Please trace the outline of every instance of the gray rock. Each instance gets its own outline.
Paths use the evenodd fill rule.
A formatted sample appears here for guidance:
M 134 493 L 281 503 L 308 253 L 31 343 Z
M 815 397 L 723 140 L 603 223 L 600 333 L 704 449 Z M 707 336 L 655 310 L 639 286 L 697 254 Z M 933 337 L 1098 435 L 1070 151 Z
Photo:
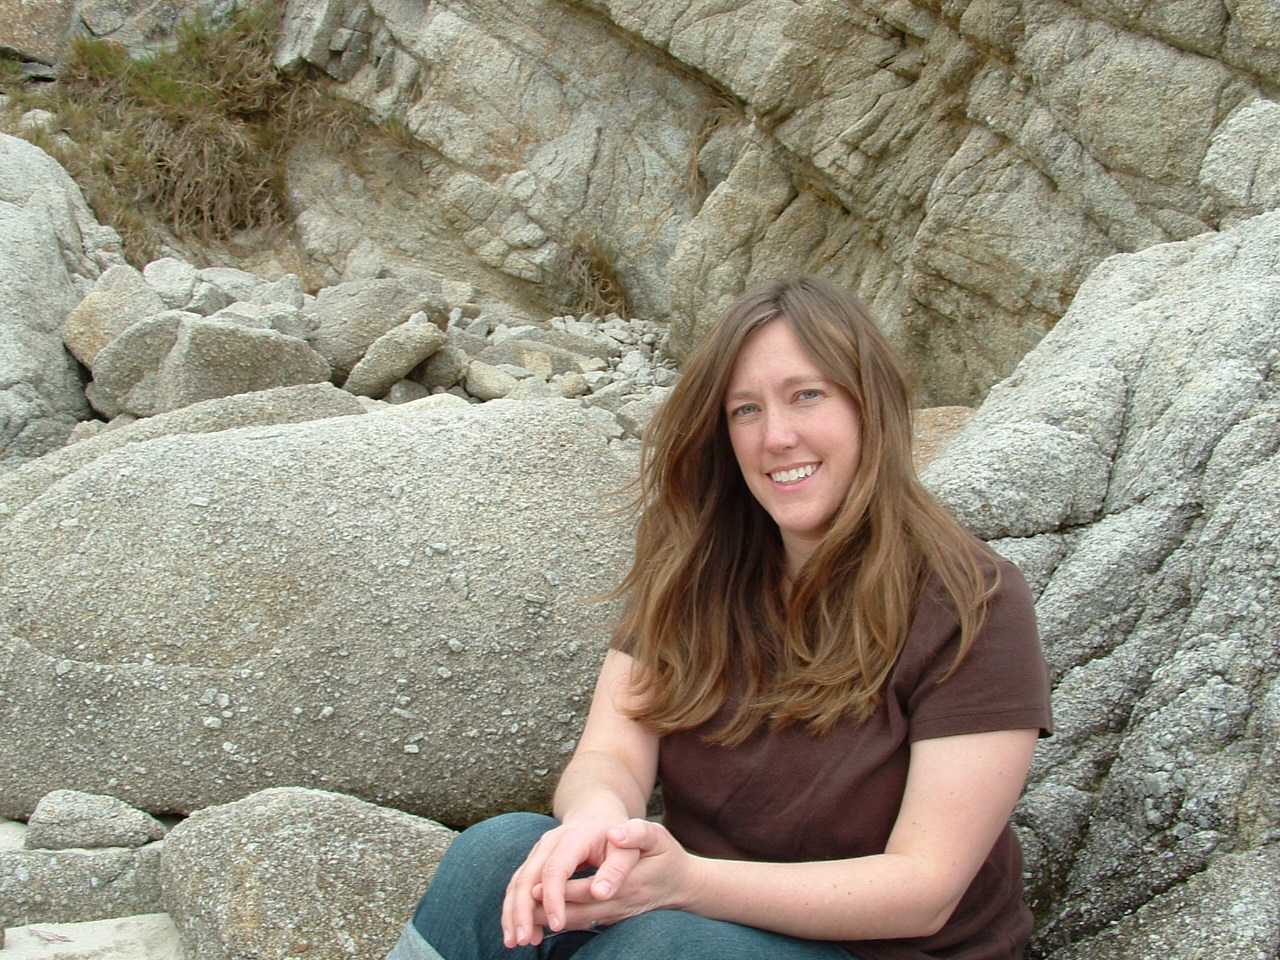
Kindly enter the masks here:
M 212 285 L 220 290 L 229 298 L 231 303 L 240 302 L 268 302 L 261 298 L 261 292 L 267 284 L 261 277 L 247 271 L 229 267 L 209 267 L 197 271 L 198 280 Z
M 133 393 L 140 390 L 139 405 L 152 407 L 149 396 L 156 373 L 176 343 L 180 327 L 185 320 L 200 318 L 197 314 L 170 309 L 133 324 L 96 355 L 94 379 L 85 392 L 94 409 L 109 419 L 126 412 L 136 416 L 148 415 L 129 409 Z
M 419 383 L 403 379 L 398 381 L 389 388 L 383 398 L 387 403 L 400 404 L 411 402 L 430 396 L 430 391 Z
M 469 394 L 483 401 L 505 398 L 516 389 L 518 382 L 516 378 L 495 366 L 475 359 L 468 365 L 464 385 Z
M 58 328 L 105 268 L 123 262 L 116 233 L 97 224 L 74 183 L 50 157 L 26 141 L 0 134 L 0 244 L 5 252 L 0 259 L 0 470 L 7 470 L 62 446 L 75 423 L 90 416 L 79 368 L 62 343 Z
M 75 4 L 70 0 L 56 0 L 35 4 L 17 0 L 4 0 L 0 5 L 0 46 L 17 53 L 18 59 L 50 64 L 58 62 L 64 51 L 65 36 L 71 30 L 75 17 Z
M 425 312 L 432 321 L 443 327 L 447 319 L 446 306 L 438 290 L 414 289 L 399 280 L 389 278 L 349 282 L 326 288 L 305 309 L 314 330 L 310 339 L 311 344 L 332 366 L 336 377 L 344 379 L 375 341 L 419 312 Z
M 670 389 L 656 388 L 641 398 L 621 404 L 616 412 L 618 421 L 630 436 L 638 438 L 642 436 L 649 420 L 670 394 Z
M 139 416 L 151 416 L 208 399 L 327 380 L 330 373 L 328 363 L 303 340 L 266 330 L 170 311 L 134 325 L 99 356 L 101 364 L 87 393 L 95 408 L 109 417 L 124 411 Z
M 494 366 L 512 364 L 523 367 L 545 379 L 573 372 L 581 372 L 580 363 L 584 356 L 561 348 L 550 343 L 524 339 L 522 336 L 499 341 L 483 351 L 477 359 L 486 364 Z
M 28 822 L 24 846 L 29 850 L 59 850 L 71 848 L 138 847 L 164 838 L 166 831 L 163 825 L 153 817 L 110 796 L 84 793 L 72 790 L 55 790 L 46 795 L 37 805 Z
M 455 834 L 439 824 L 337 794 L 313 790 L 282 788 L 263 791 L 232 804 L 202 809 L 176 827 L 164 847 L 163 866 L 166 905 L 190 948 L 190 960 L 231 960 L 242 957 L 379 957 L 390 949 Z
M 208 433 L 250 426 L 305 422 L 311 420 L 365 413 L 355 397 L 327 383 L 285 387 L 205 401 L 132 423 L 120 423 L 129 416 L 119 417 L 104 431 L 72 446 L 56 451 L 0 477 L 0 525 L 51 485 L 108 452 L 122 446 L 173 434 Z
M 373 397 L 381 397 L 397 382 L 446 343 L 446 334 L 423 312 L 412 315 L 408 320 L 384 334 L 371 344 L 364 356 L 352 370 L 345 384 L 345 389 L 356 394 Z
M 419 367 L 412 371 L 411 378 L 428 390 L 447 389 L 456 385 L 465 377 L 471 359 L 466 352 L 451 342 L 447 342 L 434 353 Z
M 197 279 L 196 283 L 192 291 L 189 301 L 183 309 L 204 316 L 210 316 L 229 306 L 235 301 L 235 297 L 217 285 L 206 281 Z
M 165 257 L 149 263 L 143 268 L 142 276 L 164 303 L 165 308 L 179 310 L 187 309 L 192 300 L 198 282 L 198 272 L 195 266 L 173 257 Z
M 1280 482 L 1280 399 L 1276 394 L 1274 321 L 1280 302 L 1273 266 L 1280 257 L 1280 213 L 1269 213 L 1231 230 L 1108 260 L 1091 276 L 1062 320 L 991 395 L 961 435 L 923 478 L 964 521 L 1027 564 L 1055 683 L 1056 735 L 1041 744 L 1019 820 L 1027 841 L 1031 896 L 1041 921 L 1033 951 L 1059 959 L 1198 955 L 1206 942 L 1220 955 L 1267 957 L 1280 939 L 1274 907 L 1278 845 L 1271 823 L 1280 822 L 1280 708 L 1280 619 L 1274 599 L 1280 586 Z
M 68 475 L 11 515 L 0 543 L 0 671 L 8 680 L 0 694 L 0 816 L 26 817 L 45 792 L 69 784 L 154 812 L 186 812 L 283 783 L 334 789 L 459 825 L 505 810 L 542 807 L 581 727 L 617 606 L 581 602 L 613 586 L 629 551 L 622 520 L 607 517 L 608 499 L 635 471 L 635 444 L 605 442 L 613 416 L 563 400 L 452 406 L 260 428 L 165 437 L 116 449 Z
M 80 922 L 163 911 L 160 886 L 161 840 L 136 849 L 108 848 L 93 850 L 0 850 L 0 927 L 15 927 L 48 922 Z
M 61 335 L 66 346 L 81 363 L 92 370 L 97 354 L 132 325 L 165 310 L 167 305 L 137 270 L 127 264 L 110 268 L 102 274 L 94 288 L 68 315 L 61 328 Z
M 306 339 L 311 327 L 298 308 L 282 302 L 272 302 L 262 303 L 237 301 L 209 316 L 208 319 L 228 323 L 232 323 L 251 328 L 271 330 L 296 339 Z
M 607 289 L 611 276 L 640 315 L 673 316 L 675 349 L 682 355 L 742 287 L 784 272 L 819 272 L 854 286 L 886 318 L 933 404 L 975 404 L 1061 316 L 1090 270 L 1107 257 L 1229 226 L 1273 206 L 1268 106 L 1280 73 L 1269 0 L 1222 4 L 1012 0 L 944 4 L 928 0 L 866 0 L 851 8 L 833 3 L 674 4 L 600 0 L 567 10 L 549 0 L 524 0 L 499 8 L 487 3 L 409 7 L 370 18 L 365 6 L 336 3 L 299 4 L 288 12 L 278 58 L 296 69 L 305 61 L 339 79 L 346 96 L 403 123 L 424 149 L 396 174 L 354 177 L 323 157 L 296 158 L 293 193 L 306 246 L 339 279 L 383 269 L 399 274 L 418 264 L 484 280 L 485 292 L 515 303 L 566 309 Z M 554 18 L 553 33 L 529 28 Z

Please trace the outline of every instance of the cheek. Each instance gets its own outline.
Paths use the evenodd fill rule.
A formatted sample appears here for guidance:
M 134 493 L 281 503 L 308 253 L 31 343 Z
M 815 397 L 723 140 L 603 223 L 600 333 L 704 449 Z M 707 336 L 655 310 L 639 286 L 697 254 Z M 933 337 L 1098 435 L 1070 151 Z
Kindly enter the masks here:
M 736 461 L 741 472 L 746 476 L 750 473 L 748 466 L 750 445 L 746 430 L 740 428 L 729 431 L 730 444 Z

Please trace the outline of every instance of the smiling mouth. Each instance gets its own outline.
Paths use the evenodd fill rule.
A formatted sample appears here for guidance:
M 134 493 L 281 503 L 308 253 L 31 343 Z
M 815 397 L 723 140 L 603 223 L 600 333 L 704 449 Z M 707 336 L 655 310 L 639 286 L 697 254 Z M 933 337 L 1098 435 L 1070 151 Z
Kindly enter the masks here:
M 793 484 L 812 475 L 818 468 L 818 464 L 806 464 L 806 465 L 792 469 L 769 473 L 770 477 L 774 482 L 785 485 Z

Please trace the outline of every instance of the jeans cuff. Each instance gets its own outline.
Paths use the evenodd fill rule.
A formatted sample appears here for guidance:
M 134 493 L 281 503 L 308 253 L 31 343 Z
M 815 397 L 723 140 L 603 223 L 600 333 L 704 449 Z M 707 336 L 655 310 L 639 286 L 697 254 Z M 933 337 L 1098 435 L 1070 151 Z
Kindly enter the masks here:
M 410 922 L 404 929 L 398 941 L 388 954 L 385 960 L 445 960 L 421 935 Z

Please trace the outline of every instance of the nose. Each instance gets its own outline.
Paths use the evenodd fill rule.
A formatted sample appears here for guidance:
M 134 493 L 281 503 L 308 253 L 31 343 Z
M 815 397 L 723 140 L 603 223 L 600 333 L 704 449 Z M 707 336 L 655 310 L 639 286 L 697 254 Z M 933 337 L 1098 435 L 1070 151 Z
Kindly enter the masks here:
M 766 449 L 772 452 L 783 451 L 796 446 L 796 432 L 793 418 L 787 409 L 774 407 L 766 412 L 764 441 Z

